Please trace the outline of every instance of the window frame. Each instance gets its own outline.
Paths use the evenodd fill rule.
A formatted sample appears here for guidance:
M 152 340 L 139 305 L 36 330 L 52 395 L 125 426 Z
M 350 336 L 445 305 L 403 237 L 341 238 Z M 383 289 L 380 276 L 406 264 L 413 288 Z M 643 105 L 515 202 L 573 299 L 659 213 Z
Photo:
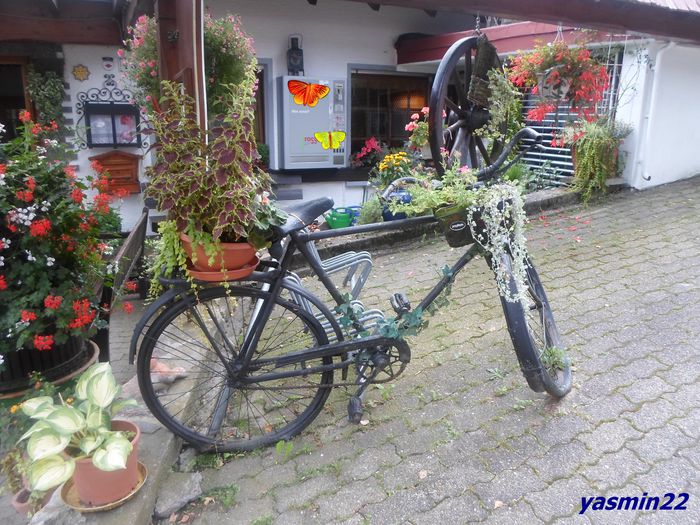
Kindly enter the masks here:
M 115 102 L 94 102 L 86 101 L 84 105 L 84 114 L 88 148 L 112 147 L 113 148 L 135 147 L 142 148 L 142 143 L 141 134 L 139 130 L 140 122 L 140 113 L 138 107 L 132 104 Z M 91 115 L 109 115 L 111 118 L 111 130 L 112 142 L 103 142 L 97 143 L 93 141 L 91 127 Z M 136 137 L 136 142 L 119 142 L 116 130 L 116 117 L 123 115 L 133 116 L 135 120 Z

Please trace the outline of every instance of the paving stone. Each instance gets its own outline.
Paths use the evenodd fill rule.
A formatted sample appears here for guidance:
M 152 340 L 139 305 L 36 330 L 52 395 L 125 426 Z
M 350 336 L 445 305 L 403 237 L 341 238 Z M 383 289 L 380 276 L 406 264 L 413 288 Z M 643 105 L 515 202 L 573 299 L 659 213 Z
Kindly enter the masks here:
M 392 494 L 382 501 L 378 503 L 366 505 L 362 510 L 362 514 L 367 517 L 372 525 L 392 525 L 406 522 L 414 519 L 416 515 L 427 511 L 434 507 L 434 503 L 428 495 L 419 490 L 406 490 Z
M 433 525 L 438 523 L 448 525 L 452 524 L 471 523 L 484 520 L 488 515 L 487 511 L 483 507 L 479 499 L 474 495 L 468 492 L 458 496 L 445 498 L 430 510 L 411 518 L 411 522 L 420 525 Z
M 547 484 L 539 478 L 531 467 L 524 465 L 519 468 L 514 470 L 506 470 L 499 473 L 490 481 L 486 483 L 479 483 L 475 484 L 472 490 L 480 499 L 487 509 L 494 509 L 497 502 L 501 502 L 509 505 L 527 494 L 544 490 Z
M 581 508 L 581 495 L 591 494 L 595 493 L 594 489 L 580 476 L 573 476 L 569 478 L 557 480 L 542 491 L 529 494 L 525 497 L 525 501 L 530 504 L 534 512 L 540 520 L 549 521 L 567 516 L 575 516 Z
M 584 477 L 603 493 L 612 493 L 611 488 L 624 486 L 633 475 L 649 471 L 651 466 L 647 463 L 628 450 L 624 449 L 617 452 L 600 456 L 598 462 L 594 465 L 587 466 L 579 471 Z
M 636 430 L 625 420 L 619 420 L 612 422 L 602 423 L 590 433 L 580 434 L 577 439 L 583 442 L 590 450 L 598 453 L 611 452 L 618 450 L 628 441 L 637 438 L 641 436 L 640 432 Z
M 192 473 L 181 473 L 173 472 L 160 487 L 156 501 L 154 513 L 156 518 L 167 518 L 174 512 L 200 497 L 203 491 L 201 486 L 202 478 L 202 474 L 198 472 Z
M 369 504 L 378 503 L 386 498 L 386 493 L 375 479 L 368 479 L 361 482 L 351 484 L 343 487 L 338 491 L 333 494 L 325 495 L 318 497 L 315 501 L 318 507 L 319 514 L 328 520 L 334 520 L 354 516 L 358 516 L 360 511 Z
M 337 481 L 335 477 L 330 475 L 323 475 L 300 482 L 293 483 L 287 486 L 275 488 L 274 493 L 275 507 L 280 514 L 287 510 L 300 508 L 310 504 L 313 508 L 315 505 L 314 500 L 321 494 L 325 492 L 334 492 L 338 487 Z
M 389 444 L 375 448 L 362 451 L 360 455 L 353 459 L 346 470 L 342 472 L 341 477 L 346 480 L 350 480 L 354 481 L 366 479 L 371 476 L 379 470 L 399 463 L 401 459 L 397 453 L 394 445 Z

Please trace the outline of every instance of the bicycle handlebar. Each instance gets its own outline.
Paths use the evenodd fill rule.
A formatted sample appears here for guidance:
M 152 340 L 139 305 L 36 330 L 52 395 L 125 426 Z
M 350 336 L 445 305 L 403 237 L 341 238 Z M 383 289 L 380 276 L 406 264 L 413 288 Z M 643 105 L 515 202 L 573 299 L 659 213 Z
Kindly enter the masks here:
M 498 173 L 506 170 L 516 162 L 527 152 L 541 147 L 542 139 L 542 135 L 530 127 L 525 127 L 517 132 L 509 142 L 504 147 L 502 151 L 495 161 L 490 165 L 474 173 L 476 180 L 482 182 L 493 177 Z M 417 183 L 421 181 L 413 177 L 403 177 L 392 182 L 379 197 L 385 201 L 388 197 L 396 188 L 405 183 Z M 530 139 L 534 141 L 529 147 L 517 154 L 515 158 L 506 164 L 506 161 L 515 147 L 523 138 Z

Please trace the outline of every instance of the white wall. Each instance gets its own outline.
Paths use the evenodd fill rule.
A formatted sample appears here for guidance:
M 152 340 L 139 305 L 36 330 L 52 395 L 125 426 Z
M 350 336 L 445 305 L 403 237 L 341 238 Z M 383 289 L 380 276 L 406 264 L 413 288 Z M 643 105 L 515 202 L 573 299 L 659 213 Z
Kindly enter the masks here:
M 656 56 L 653 87 L 650 96 L 647 141 L 642 145 L 647 160 L 644 164 L 642 180 L 636 179 L 635 186 L 640 188 L 666 183 L 700 174 L 700 156 L 698 150 L 700 143 L 700 104 L 698 97 L 700 82 L 700 48 L 695 47 L 677 46 L 671 45 L 665 49 L 660 49 Z
M 115 79 L 119 84 L 121 75 L 117 53 L 117 46 L 78 45 L 64 45 L 63 50 L 65 63 L 64 72 L 64 79 L 69 85 L 67 92 L 70 97 L 70 102 L 65 102 L 65 106 L 70 105 L 72 112 L 64 114 L 68 118 L 72 118 L 79 134 L 85 135 L 84 120 L 79 121 L 79 117 L 75 112 L 77 100 L 77 94 L 93 88 L 101 88 L 105 79 L 104 74 L 115 74 Z M 113 202 L 112 207 L 118 210 L 122 219 L 122 231 L 130 231 L 139 217 L 144 204 L 141 194 L 134 194 Z M 112 151 L 114 148 L 88 148 L 77 151 L 78 159 L 70 164 L 78 165 L 78 176 L 83 177 L 92 173 L 89 157 Z M 78 80 L 72 75 L 73 67 L 80 64 L 86 66 L 90 72 L 89 78 L 83 82 Z M 103 57 L 112 57 L 114 66 L 110 71 L 103 69 Z M 123 148 L 118 150 L 140 155 L 144 153 L 141 149 L 135 147 Z
M 272 130 L 267 130 L 271 151 L 271 168 L 277 169 L 278 118 L 276 77 L 287 74 L 286 57 L 289 35 L 301 33 L 306 76 L 322 76 L 332 78 L 346 78 L 348 64 L 381 65 L 396 68 L 397 60 L 394 44 L 400 34 L 414 32 L 434 34 L 463 30 L 473 26 L 473 17 L 461 14 L 440 13 L 433 19 L 422 10 L 382 6 L 378 12 L 373 11 L 367 4 L 336 0 L 321 0 L 315 7 L 304 0 L 206 0 L 205 4 L 214 18 L 236 13 L 241 16 L 244 28 L 254 39 L 258 58 L 272 60 L 272 75 L 275 80 L 273 97 L 274 107 L 265 109 L 272 112 L 274 123 Z

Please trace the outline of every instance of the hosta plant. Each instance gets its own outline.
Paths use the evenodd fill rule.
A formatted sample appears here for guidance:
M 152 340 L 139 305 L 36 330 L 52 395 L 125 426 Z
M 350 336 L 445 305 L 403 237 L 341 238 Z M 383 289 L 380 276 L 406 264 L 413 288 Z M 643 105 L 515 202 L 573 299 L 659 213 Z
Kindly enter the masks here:
M 73 475 L 76 459 L 91 458 L 94 465 L 100 470 L 111 471 L 125 468 L 132 446 L 128 436 L 123 432 L 111 430 L 112 417 L 123 408 L 137 404 L 133 399 L 118 399 L 121 389 L 114 376 L 109 363 L 97 363 L 86 370 L 79 378 L 75 390 L 75 401 L 69 402 L 59 396 L 59 403 L 49 396 L 34 397 L 23 402 L 21 408 L 23 414 L 36 421 L 18 441 L 26 443 L 27 466 L 26 471 L 30 490 L 35 491 L 44 491 L 57 486 L 66 481 Z

